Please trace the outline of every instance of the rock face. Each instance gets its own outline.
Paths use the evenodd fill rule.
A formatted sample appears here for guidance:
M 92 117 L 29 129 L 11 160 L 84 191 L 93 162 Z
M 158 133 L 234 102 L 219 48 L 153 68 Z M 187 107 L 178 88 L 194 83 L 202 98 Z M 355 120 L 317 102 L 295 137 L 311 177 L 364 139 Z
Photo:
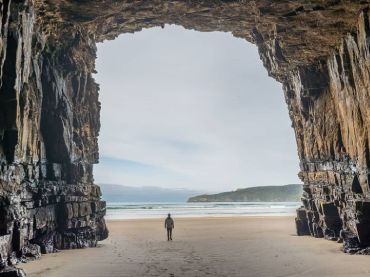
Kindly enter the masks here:
M 369 80 L 370 35 L 369 12 L 366 8 L 359 15 L 356 28 L 342 39 L 336 50 L 323 62 L 319 62 L 313 67 L 292 73 L 289 78 L 290 82 L 285 85 L 286 96 L 296 134 L 299 154 L 301 161 L 301 169 L 300 176 L 304 183 L 303 208 L 299 210 L 297 219 L 298 233 L 303 234 L 310 234 L 316 237 L 324 237 L 330 239 L 344 241 L 344 252 L 355 252 L 370 245 L 370 201 L 369 197 L 370 181 L 370 99 Z M 365 249 L 359 252 L 364 253 L 369 251 Z
M 48 42 L 48 35 L 38 30 L 35 8 L 31 1 L 3 1 L 1 5 L 2 13 L 0 47 L 1 75 L 0 86 L 0 268 L 14 264 L 21 260 L 39 257 L 41 253 L 49 253 L 59 249 L 95 246 L 98 240 L 106 238 L 108 234 L 103 217 L 105 213 L 105 203 L 100 200 L 101 194 L 99 187 L 93 184 L 92 165 L 98 161 L 97 138 L 99 130 L 99 104 L 97 96 L 97 88 L 90 75 L 92 68 L 89 64 L 75 61 L 79 48 L 79 39 L 71 39 L 67 44 L 58 46 Z
M 105 203 L 100 200 L 100 188 L 93 183 L 93 164 L 98 162 L 99 111 L 98 86 L 92 77 L 96 55 L 95 43 L 114 38 L 120 34 L 166 24 L 177 24 L 200 31 L 226 31 L 258 45 L 261 58 L 270 75 L 283 84 L 287 104 L 296 136 L 301 169 L 300 176 L 304 183 L 303 208 L 299 210 L 296 221 L 298 234 L 344 240 L 344 250 L 365 252 L 370 243 L 370 152 L 369 148 L 370 134 L 370 51 L 369 1 L 352 0 L 217 0 L 128 1 L 102 0 L 79 1 L 67 0 L 2 0 L 1 4 L 0 57 L 0 265 L 4 267 L 28 256 L 38 257 L 40 251 L 46 253 L 56 249 L 95 246 L 98 240 L 106 238 L 108 233 L 104 223 Z

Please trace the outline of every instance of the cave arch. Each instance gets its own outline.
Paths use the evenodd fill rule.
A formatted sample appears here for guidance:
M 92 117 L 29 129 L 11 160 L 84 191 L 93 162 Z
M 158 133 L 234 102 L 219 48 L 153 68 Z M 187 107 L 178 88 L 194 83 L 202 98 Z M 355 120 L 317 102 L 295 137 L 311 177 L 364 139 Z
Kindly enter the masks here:
M 296 137 L 300 161 L 300 177 L 305 183 L 304 201 L 307 205 L 299 211 L 297 219 L 299 234 L 309 234 L 307 225 L 319 226 L 325 232 L 324 220 L 330 220 L 331 213 L 320 215 L 308 205 L 314 201 L 317 205 L 334 203 L 342 220 L 342 233 L 347 237 L 353 237 L 364 246 L 368 245 L 369 219 L 362 209 L 367 206 L 367 191 L 354 198 L 350 188 L 355 175 L 364 189 L 368 183 L 369 161 L 370 98 L 368 86 L 369 80 L 370 34 L 368 1 L 271 0 L 167 1 L 70 1 L 6 1 L 1 4 L 2 12 L 0 48 L 1 82 L 2 90 L 10 85 L 15 91 L 15 106 L 5 114 L 13 116 L 10 121 L 0 114 L 0 156 L 1 160 L 0 183 L 1 213 L 7 215 L 2 221 L 0 256 L 5 263 L 13 252 L 20 257 L 29 251 L 30 242 L 39 244 L 46 253 L 54 248 L 67 248 L 93 246 L 108 235 L 104 220 L 105 204 L 100 199 L 101 194 L 98 186 L 94 185 L 92 170 L 93 164 L 98 162 L 99 105 L 98 98 L 98 86 L 92 77 L 96 53 L 95 42 L 115 38 L 119 34 L 165 24 L 175 24 L 200 31 L 228 31 L 257 45 L 262 60 L 270 75 L 283 84 L 285 96 Z M 5 62 L 15 66 L 15 77 L 4 70 Z M 0 97 L 0 106 L 11 107 L 3 93 Z M 6 50 L 10 43 L 17 46 L 16 53 Z M 15 122 L 10 130 L 6 122 Z M 56 151 L 54 142 L 60 146 Z

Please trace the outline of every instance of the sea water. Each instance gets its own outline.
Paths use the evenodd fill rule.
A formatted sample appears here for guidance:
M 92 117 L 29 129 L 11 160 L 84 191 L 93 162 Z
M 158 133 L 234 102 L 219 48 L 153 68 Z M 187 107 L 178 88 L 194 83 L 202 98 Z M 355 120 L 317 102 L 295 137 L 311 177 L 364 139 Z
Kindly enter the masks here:
M 129 219 L 152 218 L 164 218 L 169 212 L 175 217 L 217 217 L 240 216 L 279 216 L 294 215 L 296 209 L 302 204 L 299 202 L 218 202 L 196 203 L 138 203 L 116 202 L 108 202 L 106 219 Z

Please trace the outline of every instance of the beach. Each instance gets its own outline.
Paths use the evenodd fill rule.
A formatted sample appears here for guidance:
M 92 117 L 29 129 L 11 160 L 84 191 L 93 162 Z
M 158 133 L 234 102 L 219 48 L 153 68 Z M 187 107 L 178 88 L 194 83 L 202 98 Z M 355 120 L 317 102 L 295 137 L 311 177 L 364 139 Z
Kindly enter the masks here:
M 137 219 L 162 218 L 168 213 L 170 213 L 177 218 L 211 217 L 223 217 L 246 216 L 292 216 L 296 214 L 296 209 L 302 205 L 301 202 L 205 202 L 201 203 L 171 202 L 140 202 L 136 203 L 118 202 L 107 202 L 107 212 L 105 218 L 108 220 L 120 220 Z
M 309 237 L 299 237 L 295 235 L 294 216 L 270 216 L 268 217 L 241 217 L 175 218 L 174 241 L 167 242 L 163 223 L 164 219 L 108 220 L 107 224 L 110 232 L 108 239 L 99 243 L 98 247 L 94 248 L 73 250 L 63 250 L 58 253 L 44 255 L 39 260 L 20 265 L 29 276 L 139 276 L 268 276 L 369 276 L 370 272 L 369 256 L 346 255 L 340 251 L 341 244 L 335 242 Z

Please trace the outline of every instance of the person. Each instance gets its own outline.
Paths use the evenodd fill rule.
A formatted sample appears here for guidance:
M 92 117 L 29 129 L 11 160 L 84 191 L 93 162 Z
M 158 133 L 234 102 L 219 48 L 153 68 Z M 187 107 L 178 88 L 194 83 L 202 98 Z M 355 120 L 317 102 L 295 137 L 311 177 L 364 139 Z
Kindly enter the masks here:
M 174 220 L 171 218 L 171 214 L 169 213 L 165 221 L 165 227 L 167 230 L 167 237 L 168 241 L 172 240 L 172 231 L 174 228 Z

